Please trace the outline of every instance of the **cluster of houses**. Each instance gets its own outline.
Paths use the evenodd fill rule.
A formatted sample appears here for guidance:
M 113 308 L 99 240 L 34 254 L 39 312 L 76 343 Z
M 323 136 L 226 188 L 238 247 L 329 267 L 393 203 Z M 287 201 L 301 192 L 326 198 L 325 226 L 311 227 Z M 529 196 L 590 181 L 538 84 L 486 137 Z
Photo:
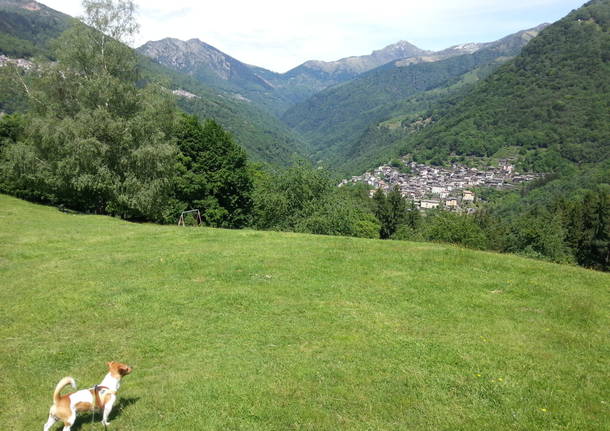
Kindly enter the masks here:
M 20 68 L 27 70 L 31 69 L 33 67 L 33 63 L 30 61 L 22 58 L 16 59 L 11 58 L 4 55 L 0 54 L 0 67 L 2 67 L 7 66 L 11 64 L 15 65 Z
M 362 175 L 343 180 L 338 186 L 342 186 L 352 183 L 364 183 L 372 186 L 371 195 L 378 189 L 388 191 L 397 186 L 403 197 L 413 201 L 422 210 L 440 207 L 454 211 L 472 211 L 476 196 L 471 189 L 477 187 L 488 187 L 498 189 L 510 189 L 521 183 L 534 180 L 540 178 L 541 174 L 520 174 L 516 172 L 514 166 L 510 160 L 501 160 L 498 166 L 481 169 L 458 164 L 454 164 L 450 167 L 436 167 L 403 160 L 406 169 L 385 165 L 379 167 Z

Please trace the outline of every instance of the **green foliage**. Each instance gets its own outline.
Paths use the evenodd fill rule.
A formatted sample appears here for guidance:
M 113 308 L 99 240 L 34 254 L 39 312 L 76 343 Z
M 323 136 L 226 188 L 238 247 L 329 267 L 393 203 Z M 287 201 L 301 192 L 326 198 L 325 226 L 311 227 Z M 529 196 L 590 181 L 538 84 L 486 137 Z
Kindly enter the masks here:
M 311 213 L 314 206 L 321 202 L 326 194 L 333 188 L 327 171 L 314 169 L 307 163 L 303 161 L 298 161 L 294 165 L 278 173 L 264 173 L 259 176 L 256 186 L 255 207 L 255 220 L 254 227 L 262 229 L 292 230 L 297 222 Z
M 521 45 L 504 49 L 488 48 L 480 50 L 475 53 L 458 56 L 439 61 L 401 66 L 392 62 L 359 76 L 352 81 L 323 90 L 305 101 L 292 107 L 281 118 L 310 141 L 316 156 L 351 171 L 359 167 L 359 163 L 371 163 L 371 159 L 386 158 L 392 152 L 390 144 L 397 140 L 396 134 L 379 135 L 375 129 L 377 124 L 394 116 L 418 114 L 429 108 L 437 98 L 457 92 L 490 73 L 509 57 L 519 52 Z M 353 157 L 359 157 L 358 162 L 353 161 Z
M 566 226 L 568 243 L 575 252 L 576 261 L 581 265 L 606 271 L 610 270 L 610 184 L 603 187 L 599 187 L 595 190 L 590 190 L 586 192 L 581 200 L 577 201 L 568 207 Z
M 25 132 L 26 122 L 24 117 L 19 114 L 15 114 L 11 115 L 5 115 L 0 117 L 0 152 L 4 145 L 11 143 L 15 143 L 22 138 Z
M 278 120 L 249 103 L 228 97 L 220 96 L 216 93 L 199 85 L 175 75 L 172 86 L 185 89 L 201 96 L 193 99 L 179 98 L 178 105 L 181 109 L 202 119 L 212 118 L 234 135 L 237 142 L 246 149 L 250 158 L 255 161 L 270 163 L 281 166 L 287 166 L 294 157 L 303 156 L 308 152 L 308 147 L 299 136 Z
M 564 263 L 573 261 L 571 252 L 565 240 L 566 234 L 563 228 L 560 217 L 551 215 L 550 213 L 538 210 L 538 212 L 528 213 L 519 216 L 512 220 L 503 227 L 505 230 L 498 239 L 497 245 L 501 246 L 502 251 L 522 254 L 530 257 L 543 258 L 556 262 L 560 262 Z
M 544 30 L 526 46 L 518 57 L 501 68 L 464 97 L 440 107 L 433 112 L 436 124 L 407 139 L 404 150 L 421 151 L 428 149 L 438 152 L 490 156 L 503 147 L 512 146 L 520 147 L 526 153 L 531 150 L 538 150 L 524 160 L 525 166 L 531 169 L 559 170 L 566 161 L 577 163 L 596 162 L 608 158 L 610 134 L 610 62 L 607 54 L 610 50 L 610 34 L 607 21 L 610 4 L 609 0 L 596 0 L 587 4 Z M 591 17 L 584 20 L 581 16 Z
M 179 107 L 191 114 L 197 115 L 201 120 L 213 118 L 227 130 L 233 134 L 237 143 L 244 147 L 252 159 L 282 165 L 288 164 L 294 155 L 304 155 L 307 151 L 307 146 L 300 137 L 271 115 L 254 106 L 251 102 L 239 100 L 230 93 L 220 93 L 198 82 L 193 78 L 166 68 L 141 55 L 135 55 L 137 66 L 123 69 L 125 74 L 136 71 L 139 75 L 138 86 L 142 87 L 152 82 L 168 88 L 185 90 L 198 96 L 194 99 L 178 98 Z M 11 4 L 0 5 L 0 52 L 13 57 L 26 57 L 37 56 L 55 58 L 57 44 L 53 41 L 77 21 L 68 16 L 42 6 L 41 11 L 30 11 Z M 90 47 L 84 49 L 74 46 L 63 44 L 60 54 L 65 52 L 64 60 L 90 62 L 95 56 L 99 59 L 103 52 L 106 60 L 109 64 L 120 59 L 114 57 L 115 52 L 121 54 L 127 47 L 111 43 L 110 50 L 102 51 L 101 45 L 108 46 L 108 41 L 101 38 L 103 33 L 87 33 L 82 26 L 78 29 L 70 28 L 71 33 L 79 32 L 91 42 Z M 25 112 L 29 107 L 22 91 L 17 91 L 21 85 L 15 83 L 14 75 L 8 76 L 4 68 L 0 68 L 0 110 L 8 113 L 17 112 Z M 95 26 L 92 20 L 89 24 Z
M 574 262 L 584 266 L 601 270 L 608 270 L 608 236 L 607 231 L 609 206 L 608 201 L 608 178 L 610 178 L 610 160 L 594 166 L 586 166 L 549 176 L 537 184 L 522 188 L 520 192 L 505 193 L 496 195 L 477 216 L 477 221 L 489 237 L 489 244 L 492 249 L 505 252 L 519 253 L 560 262 Z
M 108 39 L 93 28 L 77 24 L 61 36 L 57 43 L 58 64 L 46 64 L 37 74 L 29 76 L 29 82 L 24 82 L 33 104 L 23 140 L 5 147 L 0 167 L 4 190 L 20 196 L 52 203 L 59 203 L 81 211 L 116 214 L 128 219 L 160 220 L 171 189 L 176 148 L 172 140 L 175 107 L 162 90 L 152 86 L 142 89 L 135 87 L 138 77 L 134 53 L 117 41 Z
M 196 208 L 201 210 L 204 220 L 209 226 L 237 228 L 242 227 L 248 222 L 252 206 L 252 182 L 246 161 L 246 155 L 243 149 L 234 143 L 232 136 L 221 128 L 216 122 L 209 120 L 203 125 L 194 116 L 181 116 L 176 129 L 176 137 L 180 153 L 178 169 L 180 173 L 176 178 L 175 197 L 181 204 L 182 210 Z
M 319 234 L 370 237 L 378 237 L 379 225 L 369 209 L 360 204 L 360 198 L 349 190 L 337 188 L 325 170 L 314 168 L 306 162 L 298 161 L 292 166 L 278 173 L 262 172 L 258 175 L 255 190 L 255 208 L 253 226 L 259 229 L 284 230 Z
M 487 248 L 487 239 L 485 234 L 482 229 L 478 226 L 472 217 L 467 215 L 461 215 L 439 210 L 429 214 L 422 228 L 422 236 L 425 240 L 432 241 L 437 241 L 466 246 L 470 248 L 481 249 Z
M 294 230 L 299 232 L 328 235 L 361 237 L 366 238 L 379 238 L 379 231 L 380 225 L 372 214 L 363 211 L 356 205 L 354 201 L 341 192 L 336 191 L 327 195 L 323 201 L 319 203 L 313 208 L 311 213 L 296 223 Z
M 23 40 L 12 36 L 8 34 L 0 33 L 0 53 L 13 58 L 26 58 L 35 56 L 44 53 L 35 44 L 27 40 Z
M 13 2 L 0 3 L 0 54 L 16 57 L 29 57 L 41 55 L 52 58 L 52 50 L 48 42 L 57 37 L 70 26 L 72 19 L 68 16 L 48 8 L 40 4 L 41 9 L 37 11 L 29 10 Z
M 404 174 L 408 174 L 412 173 L 412 170 L 410 166 L 405 165 L 405 163 L 399 158 L 393 158 L 389 163 L 390 166 L 398 170 L 399 172 Z
M 375 203 L 375 215 L 380 223 L 380 239 L 389 239 L 395 234 L 399 227 L 404 222 L 407 215 L 407 205 L 406 201 L 401 195 L 399 189 L 396 187 L 386 194 L 383 190 L 378 189 L 373 196 L 373 200 Z
M 172 115 L 171 108 L 147 91 L 132 94 L 149 102 L 126 118 L 103 108 L 81 110 L 58 119 L 52 112 L 29 118 L 26 137 L 23 141 L 6 147 L 1 168 L 7 191 L 27 198 L 62 204 L 83 211 L 116 214 L 132 219 L 159 219 L 163 203 L 169 193 L 176 150 L 167 131 L 162 129 L 165 118 Z
M 0 112 L 11 114 L 17 112 L 25 112 L 29 106 L 28 101 L 21 82 L 24 72 L 14 65 L 7 65 L 0 68 Z

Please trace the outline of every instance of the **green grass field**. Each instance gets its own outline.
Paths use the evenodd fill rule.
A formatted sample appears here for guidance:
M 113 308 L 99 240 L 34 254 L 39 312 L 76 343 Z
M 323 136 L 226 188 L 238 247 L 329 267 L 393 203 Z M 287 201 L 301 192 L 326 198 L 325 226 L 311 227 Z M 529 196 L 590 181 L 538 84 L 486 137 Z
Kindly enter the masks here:
M 51 403 L 52 390 L 61 376 L 72 375 L 83 389 L 101 381 L 107 360 L 131 363 L 135 371 L 124 380 L 109 430 L 602 430 L 610 429 L 610 275 L 511 256 L 467 250 L 443 245 L 262 232 L 132 224 L 106 217 L 68 214 L 0 195 L 0 427 L 7 430 L 41 430 Z M 94 426 L 86 413 L 72 430 L 103 430 L 98 414 Z

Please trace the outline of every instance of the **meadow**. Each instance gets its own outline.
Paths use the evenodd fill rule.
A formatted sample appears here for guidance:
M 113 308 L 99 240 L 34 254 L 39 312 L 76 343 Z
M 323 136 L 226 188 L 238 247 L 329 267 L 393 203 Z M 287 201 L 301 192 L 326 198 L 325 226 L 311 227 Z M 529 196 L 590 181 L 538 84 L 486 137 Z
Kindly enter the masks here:
M 70 214 L 0 194 L 0 426 L 4 429 L 22 430 L 41 429 L 47 415 L 53 389 L 60 378 L 71 374 L 82 389 L 100 382 L 110 360 L 123 361 L 135 367 L 122 386 L 108 430 L 610 430 L 610 274 L 507 255 L 474 251 L 440 244 L 373 240 L 245 230 L 228 230 L 129 223 L 110 217 Z M 97 414 L 93 426 L 90 414 L 83 414 L 72 430 L 103 430 Z

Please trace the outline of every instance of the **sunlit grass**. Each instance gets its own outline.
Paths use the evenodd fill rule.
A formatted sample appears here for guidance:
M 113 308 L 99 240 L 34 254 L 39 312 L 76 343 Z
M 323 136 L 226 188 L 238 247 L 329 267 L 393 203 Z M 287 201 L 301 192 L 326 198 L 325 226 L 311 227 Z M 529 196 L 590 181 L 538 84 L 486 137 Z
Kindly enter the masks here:
M 62 376 L 73 375 L 81 388 L 101 382 L 106 360 L 121 360 L 135 366 L 118 393 L 121 403 L 109 429 L 123 430 L 493 430 L 581 430 L 608 429 L 610 422 L 609 275 L 572 267 L 433 244 L 397 242 L 278 233 L 137 225 L 106 217 L 74 215 L 0 195 L 0 406 L 0 424 L 7 429 L 25 430 L 42 428 L 50 404 L 53 387 Z M 100 429 L 87 414 L 75 429 Z

